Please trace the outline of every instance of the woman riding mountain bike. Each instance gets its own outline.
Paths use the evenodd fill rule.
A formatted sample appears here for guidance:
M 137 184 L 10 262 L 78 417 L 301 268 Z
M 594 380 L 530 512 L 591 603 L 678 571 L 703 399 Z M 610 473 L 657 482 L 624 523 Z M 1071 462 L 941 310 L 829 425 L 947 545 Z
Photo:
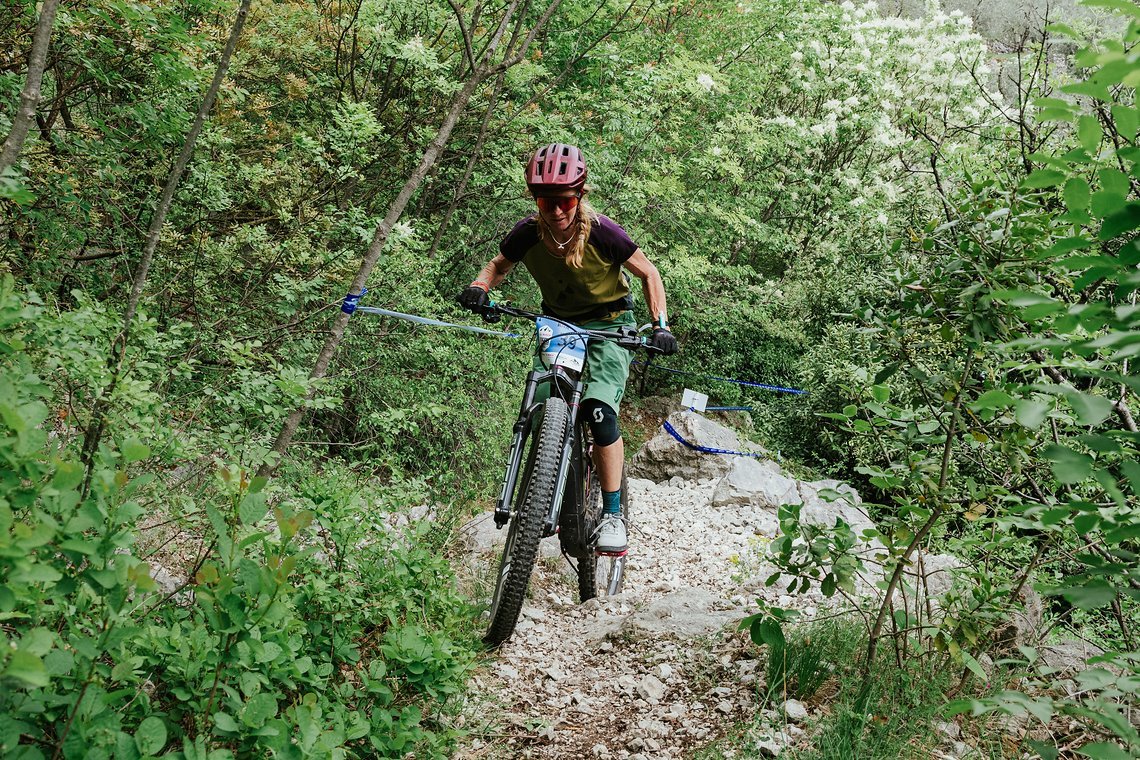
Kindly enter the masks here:
M 621 226 L 593 210 L 587 202 L 587 167 L 577 146 L 555 143 L 538 148 L 526 167 L 526 183 L 537 204 L 537 212 L 519 221 L 500 243 L 500 251 L 458 297 L 460 305 L 479 314 L 489 305 L 489 291 L 498 286 L 520 261 L 540 286 L 543 313 L 588 329 L 611 330 L 636 325 L 629 279 L 622 267 L 639 278 L 655 325 L 649 344 L 665 355 L 676 353 L 678 345 L 668 326 L 665 290 L 659 272 Z M 597 553 L 620 556 L 628 551 L 628 529 L 621 513 L 624 446 L 618 423 L 618 411 L 629 375 L 630 353 L 612 343 L 601 343 L 587 356 L 587 382 L 580 409 L 592 430 L 594 463 L 601 483 L 604 517 L 598 529 Z

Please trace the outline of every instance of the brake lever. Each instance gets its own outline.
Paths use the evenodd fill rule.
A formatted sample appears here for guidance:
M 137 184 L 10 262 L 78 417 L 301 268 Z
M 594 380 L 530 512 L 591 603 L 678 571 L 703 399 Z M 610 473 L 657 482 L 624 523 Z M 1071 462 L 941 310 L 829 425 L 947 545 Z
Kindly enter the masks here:
M 638 330 L 631 326 L 620 326 L 617 331 L 619 336 L 616 342 L 619 346 L 627 350 L 635 351 L 645 346 L 644 339 L 638 334 Z

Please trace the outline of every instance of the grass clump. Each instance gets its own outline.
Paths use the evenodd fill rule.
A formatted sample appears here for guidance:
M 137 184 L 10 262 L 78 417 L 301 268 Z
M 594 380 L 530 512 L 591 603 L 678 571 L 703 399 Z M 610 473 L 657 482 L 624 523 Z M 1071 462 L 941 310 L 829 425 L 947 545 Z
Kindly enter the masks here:
M 917 656 L 899 662 L 887 647 L 867 674 L 862 667 L 867 644 L 866 630 L 853 618 L 835 618 L 787 628 L 780 636 L 767 636 L 765 677 L 756 684 L 759 704 L 775 708 L 791 698 L 806 703 L 814 717 L 801 727 L 805 731 L 781 751 L 780 757 L 792 760 L 891 760 L 929 758 L 946 738 L 936 724 L 945 720 L 946 695 L 956 683 L 956 671 L 942 666 L 940 658 Z M 758 741 L 784 733 L 797 734 L 770 710 L 758 710 L 756 720 L 738 727 L 725 739 L 701 750 L 695 757 L 712 759 L 758 755 Z M 992 756 L 986 749 L 975 748 L 977 758 Z M 995 747 L 993 757 L 1000 757 L 1000 750 Z
M 837 673 L 842 663 L 854 662 L 857 654 L 860 631 L 854 624 L 833 620 L 818 622 L 793 630 L 784 641 L 770 646 L 765 674 L 765 701 L 774 703 L 794 699 L 803 701 L 812 699 L 822 686 Z
M 894 660 L 885 657 L 866 676 L 853 666 L 839 675 L 826 713 L 817 726 L 809 749 L 792 749 L 786 756 L 795 760 L 898 760 L 902 758 L 930 758 L 941 737 L 934 725 L 942 710 L 945 692 L 951 685 L 952 675 L 946 670 L 923 669 L 921 661 L 910 661 L 900 668 Z

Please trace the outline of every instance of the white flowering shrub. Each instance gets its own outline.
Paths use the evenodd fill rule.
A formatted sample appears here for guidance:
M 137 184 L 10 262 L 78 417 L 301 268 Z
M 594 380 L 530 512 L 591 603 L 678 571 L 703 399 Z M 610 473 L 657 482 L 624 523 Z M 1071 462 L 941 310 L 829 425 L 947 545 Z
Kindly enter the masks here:
M 1038 39 L 1046 24 L 1060 22 L 1085 28 L 1090 35 L 1102 36 L 1120 29 L 1120 17 L 1083 5 L 1080 0 L 943 0 L 942 7 L 947 11 L 958 11 L 972 18 L 979 33 L 991 42 L 1004 47 L 1013 47 L 1027 40 Z M 882 4 L 883 13 L 908 17 L 920 17 L 927 14 L 928 0 L 888 0 Z
M 833 313 L 847 310 L 865 292 L 880 287 L 878 275 L 893 241 L 942 216 L 939 177 L 958 177 L 1004 155 L 1006 142 L 991 139 L 1011 129 L 998 96 L 990 91 L 990 54 L 968 17 L 935 9 L 924 18 L 898 18 L 881 14 L 874 4 L 810 5 L 792 12 L 793 20 L 772 45 L 783 53 L 720 77 L 721 90 L 711 94 L 724 109 L 701 146 L 688 156 L 686 204 L 706 223 L 699 241 L 713 260 L 749 267 L 737 275 L 743 284 L 762 277 L 734 297 L 731 309 L 751 311 L 750 321 L 764 325 L 763 343 L 831 344 Z M 741 366 L 742 375 L 779 369 L 758 352 L 755 368 Z M 740 336 L 735 324 L 713 323 L 706 329 L 713 335 Z M 732 352 L 719 338 L 708 347 L 709 359 Z M 687 214 L 680 222 L 666 221 L 669 237 L 681 223 L 693 224 Z M 824 406 L 830 401 L 825 387 L 811 397 Z
M 875 3 L 858 6 L 846 1 L 839 9 L 823 8 L 811 14 L 802 27 L 812 32 L 791 53 L 779 99 L 771 113 L 757 115 L 764 129 L 780 136 L 782 143 L 796 147 L 796 154 L 786 156 L 784 170 L 805 195 L 804 204 L 815 211 L 801 225 L 824 231 L 845 231 L 836 240 L 865 235 L 881 242 L 888 218 L 903 216 L 934 188 L 929 162 L 933 143 L 948 153 L 974 153 L 979 147 L 978 135 L 1000 127 L 999 98 L 981 88 L 988 70 L 986 49 L 967 16 L 937 12 L 925 18 L 907 19 L 880 15 Z

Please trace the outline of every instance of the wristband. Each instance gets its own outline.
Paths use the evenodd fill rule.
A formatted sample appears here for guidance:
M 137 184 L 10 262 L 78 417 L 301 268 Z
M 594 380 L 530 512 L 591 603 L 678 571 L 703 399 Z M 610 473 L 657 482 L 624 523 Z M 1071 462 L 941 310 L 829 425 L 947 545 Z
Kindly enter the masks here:
M 480 280 L 476 280 L 471 283 L 470 287 L 478 287 L 482 289 L 485 293 L 489 293 L 490 287 L 489 283 Z

